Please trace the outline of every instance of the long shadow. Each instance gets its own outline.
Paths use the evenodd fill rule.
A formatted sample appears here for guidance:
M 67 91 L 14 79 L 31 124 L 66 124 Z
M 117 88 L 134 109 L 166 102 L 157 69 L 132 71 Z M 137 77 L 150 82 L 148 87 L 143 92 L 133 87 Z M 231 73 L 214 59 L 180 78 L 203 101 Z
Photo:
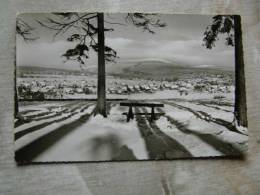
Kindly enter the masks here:
M 180 105 L 172 102 L 164 102 L 170 105 L 183 110 L 188 111 L 195 115 L 198 118 L 207 122 L 212 122 L 218 125 L 224 126 L 224 127 L 233 132 L 248 136 L 248 135 L 241 132 L 231 123 L 222 119 L 218 118 L 215 118 L 208 114 L 202 111 L 195 111 L 190 108 L 183 106 Z
M 20 114 L 23 115 L 27 114 L 27 113 L 39 111 L 41 110 L 37 110 L 33 109 L 35 110 L 29 110 L 21 111 Z
M 53 115 L 49 115 L 41 117 L 36 118 L 31 121 L 37 121 L 49 119 L 55 117 L 60 116 L 64 113 L 68 113 L 69 109 L 64 109 L 64 110 L 57 112 L 56 111 Z
M 136 115 L 136 117 L 137 125 L 143 138 L 144 139 L 147 151 L 148 151 L 149 159 L 158 160 L 165 160 L 170 159 L 185 158 L 192 157 L 191 153 L 183 146 L 175 140 L 164 133 L 152 122 L 150 123 L 148 118 L 147 117 L 143 117 L 139 115 Z M 136 108 L 135 107 L 135 112 L 139 112 L 140 109 Z
M 210 115 L 205 112 L 201 111 L 197 111 L 205 117 L 208 118 L 212 119 L 210 121 L 223 126 L 230 130 L 231 131 L 244 135 L 248 136 L 248 135 L 241 132 L 237 130 L 237 128 L 231 123 L 227 121 L 220 118 L 214 118 Z
M 118 136 L 115 134 L 106 134 L 108 135 L 104 135 L 96 137 L 95 137 L 91 140 L 92 144 L 92 154 L 98 157 L 98 156 L 101 151 L 101 154 L 103 150 L 108 150 L 109 152 L 109 156 L 112 158 L 107 160 L 115 160 L 113 161 L 122 160 L 137 160 L 132 150 L 125 145 L 122 145 L 120 140 Z
M 60 127 L 50 132 L 35 140 L 29 144 L 20 149 L 15 152 L 15 160 L 19 163 L 26 163 L 30 162 L 38 156 L 47 149 L 63 138 L 65 136 L 75 130 L 79 127 L 87 122 L 92 114 L 93 114 L 93 110 L 90 114 L 86 114 L 82 116 L 78 119 L 74 121 L 71 123 L 63 125 Z
M 22 137 L 23 136 L 27 134 L 41 129 L 54 123 L 57 123 L 70 118 L 71 117 L 79 113 L 75 111 L 70 114 L 61 118 L 47 122 L 42 123 L 38 125 L 33 126 L 24 130 L 20 131 L 16 133 L 15 133 L 14 137 L 15 141 Z M 92 105 L 90 104 L 86 105 L 83 110 L 82 108 L 80 111 L 81 112 L 82 112 L 88 108 L 88 107 Z
M 37 117 L 39 117 L 47 115 L 51 113 L 51 111 L 45 111 L 47 112 L 43 112 L 31 115 L 25 117 L 31 120 Z
M 193 100 L 189 102 L 198 103 L 202 103 L 212 105 L 221 106 L 234 107 L 234 104 L 227 102 L 210 100 Z
M 61 111 L 63 112 L 59 112 L 54 115 L 50 115 L 52 112 L 51 111 L 45 112 L 35 115 L 33 116 L 35 117 L 28 116 L 30 117 L 26 117 L 26 119 L 22 120 L 21 119 L 15 122 L 15 123 L 14 127 L 16 128 L 24 124 L 29 123 L 33 121 L 37 121 L 51 118 L 58 116 L 59 116 L 63 113 L 66 113 L 66 110 Z
M 30 123 L 29 122 L 42 120 L 50 118 L 57 116 L 59 116 L 63 113 L 74 112 L 72 111 L 76 108 L 77 110 L 77 106 L 71 110 L 68 109 L 70 108 L 65 108 L 65 109 L 59 112 L 58 112 L 54 115 L 49 116 L 52 112 L 51 110 L 55 108 L 57 108 L 57 106 L 51 106 L 47 108 L 49 111 L 39 113 L 27 116 L 26 115 L 26 120 L 23 120 L 19 119 L 19 120 L 15 122 L 14 127 L 16 128 L 26 123 Z M 78 102 L 74 102 L 61 106 L 62 107 L 67 107 L 76 104 L 78 104 Z M 25 114 L 30 112 L 28 111 L 26 112 L 21 112 L 21 114 Z
M 49 111 L 44 113 L 34 114 L 36 115 L 31 115 L 27 117 L 29 119 L 27 120 L 31 120 L 35 121 L 44 119 L 45 117 L 48 118 L 50 113 L 52 113 L 52 110 L 55 108 L 57 108 L 57 106 L 52 106 L 52 108 L 50 107 L 48 107 Z M 75 111 L 82 106 L 83 103 L 82 103 L 76 102 L 78 103 L 68 104 L 70 106 L 74 105 L 72 106 L 75 106 L 70 109 L 66 106 L 68 105 L 63 106 L 66 107 L 68 108 L 66 108 L 61 111 L 57 112 L 57 114 L 64 113 L 73 112 Z
M 194 131 L 187 128 L 187 125 L 186 125 L 167 115 L 164 115 L 170 123 L 177 127 L 180 131 L 186 134 L 191 134 L 196 136 L 204 142 L 210 145 L 217 150 L 226 155 L 234 156 L 243 155 L 243 153 L 238 149 L 234 147 L 229 143 L 225 142 L 222 140 L 213 135 L 209 134 L 205 134 L 197 132 Z M 157 111 L 162 112 L 162 111 L 159 107 Z
M 228 113 L 232 113 L 233 112 L 219 107 L 210 105 L 205 103 L 199 102 L 195 103 L 198 105 L 206 106 L 204 107 L 214 108 L 214 109 L 223 111 Z
M 29 120 L 18 119 L 14 124 L 14 128 L 16 128 L 26 123 L 32 122 Z
M 122 161 L 129 160 L 137 160 L 137 158 L 134 154 L 133 150 L 129 148 L 125 145 L 124 145 L 120 147 L 117 152 L 112 158 L 112 161 L 120 161 L 124 160 Z
M 81 107 L 82 107 L 82 102 L 81 104 L 71 109 L 67 108 L 64 109 L 60 111 L 56 112 L 54 113 L 56 114 L 44 116 L 42 117 L 38 117 L 31 120 L 33 121 L 37 121 L 44 120 L 58 116 L 60 116 L 64 113 L 72 113 L 74 112 Z
M 15 122 L 14 127 L 16 128 L 24 124 L 29 123 L 33 121 L 37 121 L 51 118 L 58 116 L 59 116 L 63 113 L 64 113 L 69 109 L 65 109 L 61 111 L 56 113 L 57 114 L 51 115 L 52 113 L 51 111 L 45 112 L 44 112 L 37 114 L 26 117 L 26 119 L 19 119 L 19 120 Z

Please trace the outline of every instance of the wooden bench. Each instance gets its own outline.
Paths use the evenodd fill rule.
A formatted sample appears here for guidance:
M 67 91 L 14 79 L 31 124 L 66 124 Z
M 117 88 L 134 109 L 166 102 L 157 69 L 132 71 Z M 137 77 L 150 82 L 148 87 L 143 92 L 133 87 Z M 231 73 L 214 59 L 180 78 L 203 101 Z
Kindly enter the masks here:
M 154 103 L 146 103 L 130 102 L 122 102 L 121 101 L 120 106 L 125 106 L 129 107 L 128 113 L 124 113 L 122 114 L 127 116 L 127 122 L 131 121 L 130 120 L 130 119 L 134 119 L 134 115 L 146 115 L 151 115 L 150 121 L 152 122 L 152 121 L 156 119 L 156 115 L 163 115 L 166 113 L 155 113 L 154 108 L 157 107 L 164 107 L 164 104 Z M 133 111 L 132 107 L 151 107 L 151 113 L 136 113 L 134 114 Z

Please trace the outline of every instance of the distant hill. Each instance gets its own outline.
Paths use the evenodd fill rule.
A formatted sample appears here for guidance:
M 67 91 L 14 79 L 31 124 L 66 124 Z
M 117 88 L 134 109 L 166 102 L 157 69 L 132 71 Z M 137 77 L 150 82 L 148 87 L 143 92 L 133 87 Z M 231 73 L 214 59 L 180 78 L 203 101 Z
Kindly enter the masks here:
M 219 67 L 203 65 L 204 66 L 195 66 L 195 67 L 177 63 L 172 61 L 158 60 L 148 60 L 144 59 L 146 60 L 136 61 L 130 61 L 114 64 L 107 66 L 107 73 L 110 74 L 119 75 L 129 77 L 158 78 L 156 79 L 165 78 L 181 78 L 191 75 L 189 74 L 211 73 L 226 74 L 226 73 L 230 74 L 234 74 L 234 71 L 226 69 L 225 67 Z
M 45 67 L 31 66 L 18 66 L 17 69 L 18 76 L 20 74 L 26 74 L 30 73 L 37 74 L 69 74 L 74 74 L 78 75 L 83 73 L 85 73 L 79 70 L 74 70 L 62 69 Z
M 228 69 L 224 67 L 218 67 L 210 65 L 190 66 L 172 61 L 163 60 L 159 59 L 138 59 L 132 60 L 119 61 L 113 64 L 106 64 L 106 71 L 107 75 L 111 75 L 123 77 L 128 78 L 134 77 L 145 78 L 151 78 L 158 79 L 167 78 L 171 79 L 178 78 L 188 77 L 192 74 L 210 73 L 227 74 L 234 74 L 234 71 Z M 87 67 L 87 69 L 82 71 L 78 70 L 73 70 L 53 68 L 39 67 L 24 66 L 20 66 L 18 69 L 18 73 L 25 73 L 32 72 L 35 74 L 72 74 L 79 75 L 83 73 L 86 74 L 97 74 L 97 67 Z

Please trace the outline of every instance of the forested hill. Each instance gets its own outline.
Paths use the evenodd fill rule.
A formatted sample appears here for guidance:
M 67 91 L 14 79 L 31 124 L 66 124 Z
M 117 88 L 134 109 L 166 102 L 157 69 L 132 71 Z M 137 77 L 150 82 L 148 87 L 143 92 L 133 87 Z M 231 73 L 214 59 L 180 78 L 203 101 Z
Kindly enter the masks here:
M 72 74 L 75 75 L 79 75 L 83 73 L 85 73 L 79 70 L 73 70 L 57 68 L 42 67 L 34 66 L 19 66 L 18 65 L 17 70 L 18 75 L 25 74 L 42 74 L 59 75 L 68 75 Z
M 225 67 L 201 65 L 202 66 L 190 66 L 167 61 L 157 60 L 145 60 L 141 61 L 123 61 L 113 64 L 106 64 L 106 71 L 107 75 L 112 75 L 122 77 L 127 77 L 152 78 L 156 79 L 167 78 L 180 78 L 200 75 L 207 74 L 228 74 L 234 77 L 234 70 L 229 69 Z M 85 70 L 70 70 L 66 69 L 56 68 L 29 66 L 18 66 L 18 75 L 25 74 L 47 74 L 54 75 L 52 74 L 59 75 L 80 75 L 97 74 L 97 67 L 93 66 L 89 67 L 87 65 Z

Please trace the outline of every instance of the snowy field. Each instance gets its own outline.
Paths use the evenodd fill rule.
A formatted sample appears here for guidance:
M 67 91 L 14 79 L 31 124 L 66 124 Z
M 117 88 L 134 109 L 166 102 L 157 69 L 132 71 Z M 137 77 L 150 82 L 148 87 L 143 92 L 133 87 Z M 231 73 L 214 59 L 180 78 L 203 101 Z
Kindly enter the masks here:
M 129 108 L 120 106 L 118 101 L 109 101 L 107 106 L 109 114 L 107 118 L 92 115 L 95 107 L 95 101 L 77 100 L 79 101 L 56 101 L 34 102 L 19 102 L 20 113 L 24 120 L 15 120 L 15 147 L 16 161 L 21 162 L 85 161 L 137 160 L 189 158 L 193 157 L 232 156 L 239 156 L 247 150 L 248 138 L 248 134 L 247 130 L 236 127 L 233 117 L 233 103 L 224 100 L 220 102 L 211 98 L 202 99 L 195 94 L 190 98 L 184 98 L 164 99 L 160 98 L 156 99 L 146 100 L 146 102 L 150 102 L 163 103 L 165 107 L 156 109 L 157 113 L 163 112 L 166 114 L 159 117 L 154 122 L 150 122 L 148 115 L 136 115 L 134 119 L 126 123 L 126 116 L 121 113 L 127 112 Z M 133 112 L 150 112 L 151 108 L 137 107 Z

